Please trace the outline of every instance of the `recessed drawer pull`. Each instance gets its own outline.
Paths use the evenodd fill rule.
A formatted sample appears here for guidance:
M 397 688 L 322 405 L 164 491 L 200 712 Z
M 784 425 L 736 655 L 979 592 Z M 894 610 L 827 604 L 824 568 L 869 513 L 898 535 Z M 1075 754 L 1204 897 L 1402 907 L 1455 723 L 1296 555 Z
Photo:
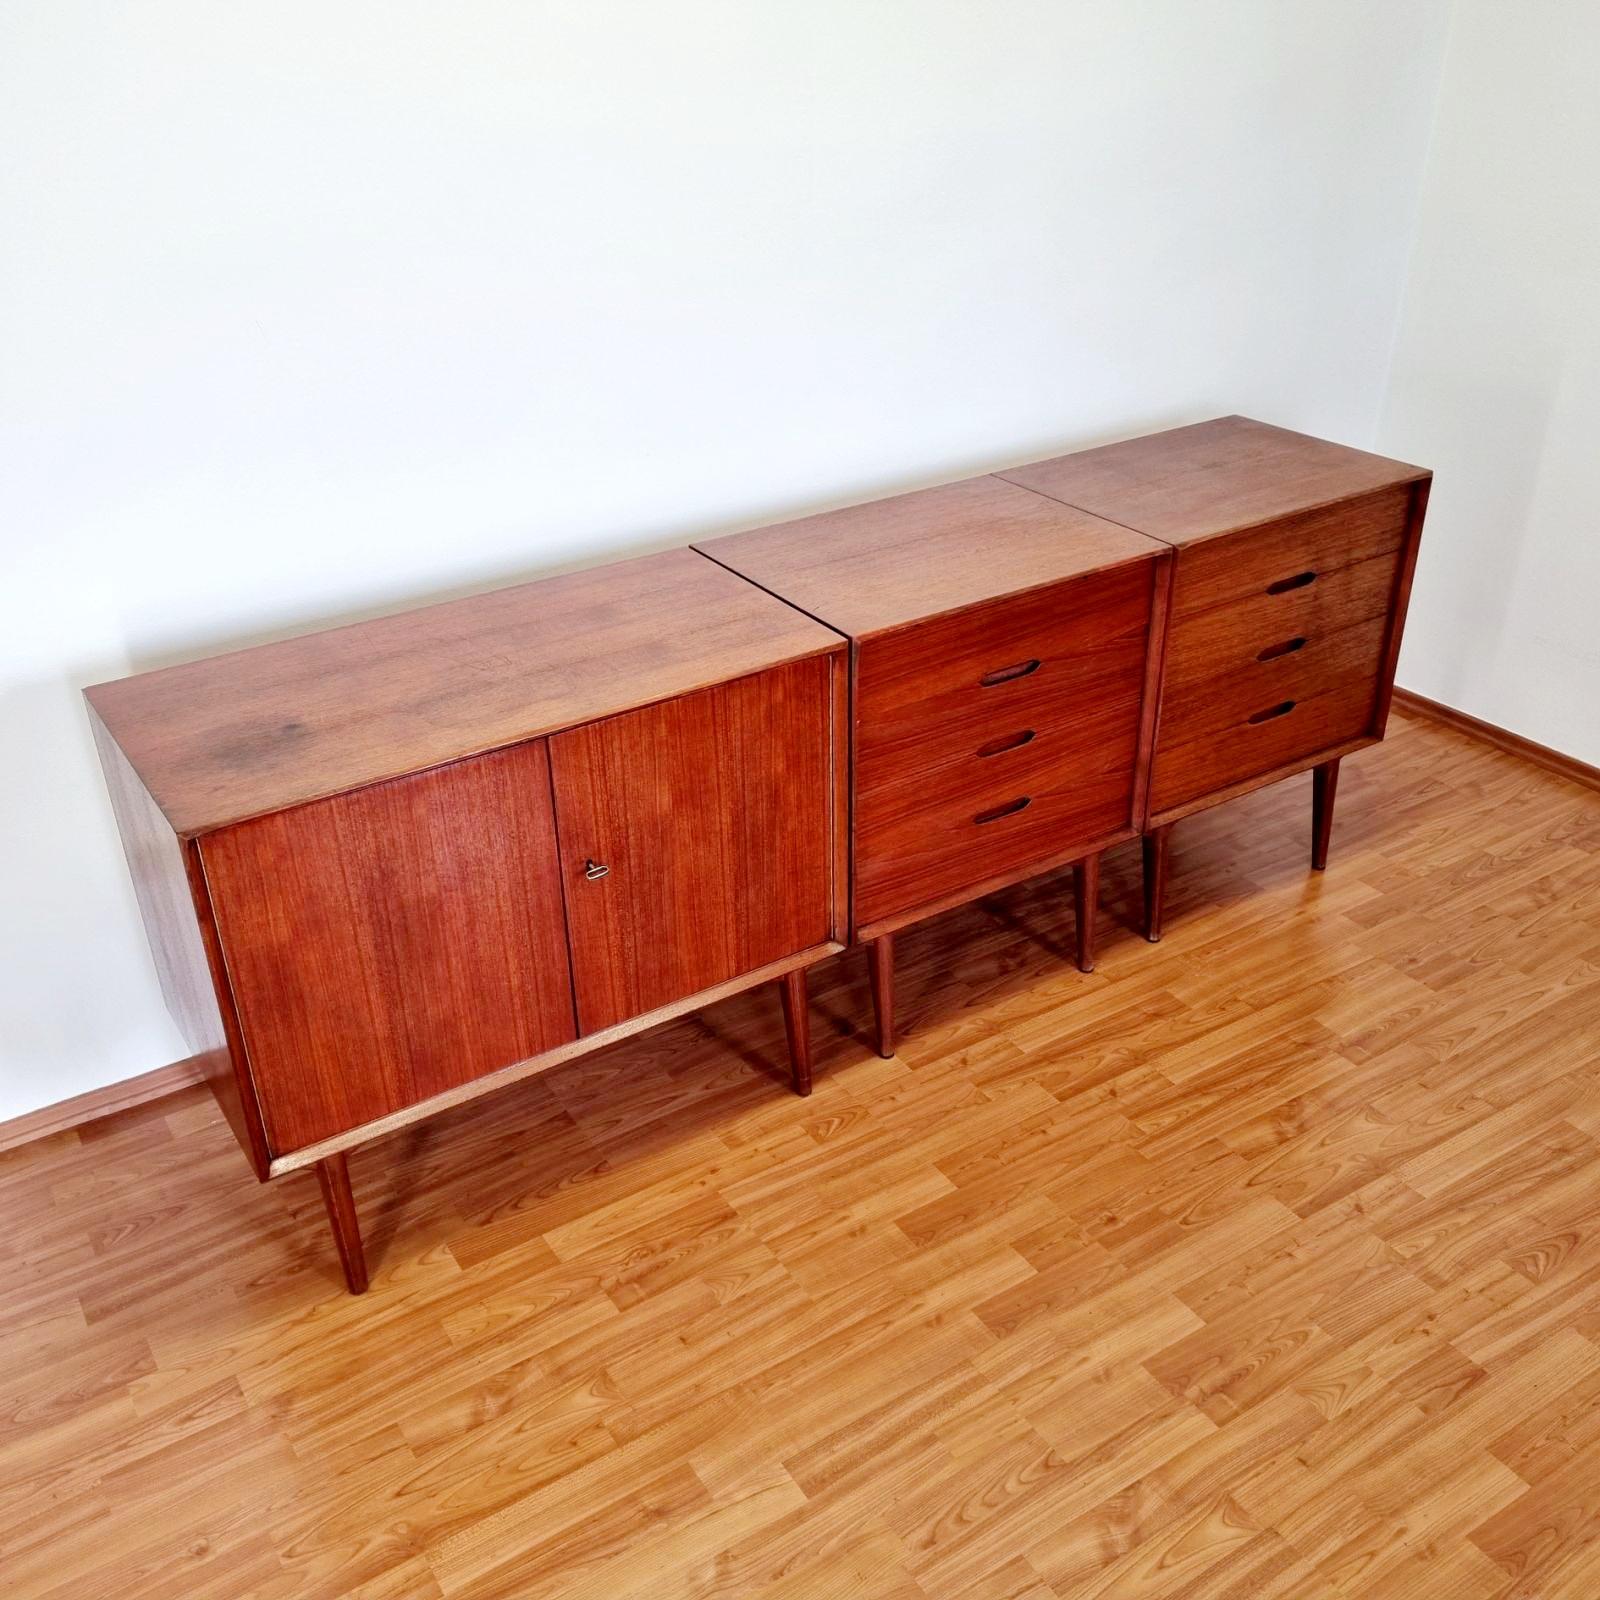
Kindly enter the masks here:
M 1034 730 L 1026 729 L 1013 735 L 987 743 L 979 748 L 975 754 L 980 758 L 992 757 L 1028 744 L 1036 737 Z
M 1286 641 L 1267 647 L 1260 652 L 1256 659 L 1263 662 L 1298 651 L 1306 645 L 1307 639 L 1303 636 L 1297 636 Z
M 1315 581 L 1318 575 L 1315 571 L 1305 571 L 1290 577 L 1278 580 L 1268 585 L 1266 592 L 1274 595 L 1287 592 L 1307 586 Z
M 989 672 L 980 679 L 980 685 L 985 687 L 994 686 L 1030 675 L 1038 670 L 1042 663 L 1039 659 L 1033 659 Z
M 1006 804 L 978 814 L 974 818 L 974 824 L 981 825 L 991 823 L 1022 811 L 1031 803 L 1031 796 L 1022 796 Z
M 1288 700 L 1251 716 L 1247 719 L 1250 724 L 1259 724 L 1276 718 L 1286 714 L 1294 709 L 1296 702 L 1292 700 Z

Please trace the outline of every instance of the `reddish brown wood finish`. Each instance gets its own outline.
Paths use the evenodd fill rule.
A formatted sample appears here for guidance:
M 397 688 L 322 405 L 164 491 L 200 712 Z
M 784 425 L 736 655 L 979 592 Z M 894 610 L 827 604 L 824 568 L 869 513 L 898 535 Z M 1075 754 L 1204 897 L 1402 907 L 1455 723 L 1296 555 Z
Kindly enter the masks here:
M 832 737 L 829 662 L 816 657 L 558 735 L 550 742 L 580 1031 L 587 1034 L 830 938 L 833 845 L 831 822 Z
M 1311 767 L 1328 764 L 1382 737 L 1431 475 L 1425 470 L 1236 416 L 1025 466 L 1004 474 L 1008 480 L 1163 539 L 1177 548 L 1145 805 L 1148 929 L 1159 938 L 1168 825 L 1185 815 Z
M 806 969 L 798 968 L 782 977 L 779 984 L 794 1091 L 801 1096 L 809 1096 L 812 1091 L 812 1073 Z
M 573 726 L 838 646 L 831 632 L 685 548 L 565 575 L 94 686 L 85 692 L 177 834 L 190 835 Z
M 587 1056 L 727 998 L 778 981 L 791 970 L 810 967 L 845 950 L 843 944 L 832 941 L 801 950 L 707 990 L 679 998 L 655 1010 L 630 1019 L 600 1033 L 580 1037 L 547 1052 L 449 1090 L 387 1116 L 271 1161 L 270 1176 L 275 1178 L 310 1167 L 328 1155 L 351 1150 L 503 1089 Z
M 1095 965 L 1095 943 L 1100 871 L 1100 857 L 1098 852 L 1073 866 L 1073 885 L 1075 918 L 1076 964 L 1081 973 L 1092 973 Z
M 1142 820 L 1149 745 L 1153 739 L 1170 558 L 1157 542 L 987 477 L 709 542 L 703 551 L 852 637 L 854 727 L 852 929 L 869 947 L 880 1055 L 894 1051 L 892 930 L 976 895 L 1135 835 Z M 1082 919 L 1080 959 L 1093 962 L 1093 909 Z
M 1062 580 L 1149 558 L 1157 552 L 1151 539 L 988 475 L 699 543 L 695 548 L 844 633 L 858 639 Z
M 1396 578 L 1394 593 L 1390 608 L 1390 624 L 1374 714 L 1373 732 L 1378 739 L 1384 737 L 1395 687 L 1395 675 L 1431 487 L 1431 476 L 1412 484 L 1408 509 L 1406 537 Z
M 362 1239 L 350 1179 L 346 1154 L 338 1153 L 317 1163 L 315 1170 L 348 1290 L 353 1294 L 364 1293 L 369 1285 Z
M 200 848 L 272 1153 L 287 1153 L 563 1043 L 575 1036 L 545 741 L 533 742 L 243 823 L 204 838 Z
M 1204 685 L 1229 674 L 1250 670 L 1267 652 L 1302 653 L 1330 635 L 1363 622 L 1387 622 L 1401 552 L 1393 551 L 1320 575 L 1311 586 L 1273 595 L 1264 586 L 1253 595 L 1193 615 L 1174 625 L 1174 642 L 1166 663 L 1166 685 L 1169 693 Z
M 1157 543 L 1012 486 L 985 477 L 710 542 L 704 551 L 852 637 L 855 680 L 853 927 L 863 939 L 999 884 L 1137 832 L 1140 740 L 1153 730 L 1143 698 L 1160 671 L 1151 625 L 1153 595 L 1164 595 L 1166 552 Z
M 1159 942 L 1162 932 L 1162 920 L 1168 868 L 1169 842 L 1173 824 L 1164 824 L 1154 828 L 1142 838 L 1145 926 L 1146 938 L 1152 943 Z
M 1384 555 L 1393 556 L 1404 544 L 1410 489 L 1401 485 L 1233 533 L 1197 539 L 1183 546 L 1174 586 L 1173 621 L 1176 628 L 1199 614 L 1271 594 L 1285 602 L 1342 569 Z M 1356 615 L 1380 615 L 1388 610 L 1387 593 L 1379 604 L 1364 607 Z M 1336 624 L 1351 619 L 1341 614 L 1333 619 Z
M 1302 768 L 1329 749 L 1370 730 L 1385 619 L 1381 619 L 1313 642 L 1302 652 L 1257 664 L 1236 674 L 1172 694 L 1164 706 L 1150 789 L 1150 811 L 1159 816 L 1245 779 L 1298 763 Z
M 1167 556 L 1153 564 L 1150 616 L 1138 736 L 1131 814 L 1136 827 L 1142 827 L 1148 812 L 1149 780 L 1159 723 L 1159 714 L 1166 660 L 1166 641 L 1171 601 L 1173 559 Z
M 869 973 L 875 1020 L 877 1053 L 884 1059 L 891 1059 L 895 1053 L 894 996 L 894 951 L 892 934 L 884 933 L 868 943 Z
M 1033 463 L 1000 474 L 1007 480 L 1179 546 L 1228 532 L 1302 514 L 1398 485 L 1428 480 L 1427 470 L 1243 417 L 1228 416 Z
M 1052 855 L 1115 833 L 1134 833 L 1133 800 L 1152 588 L 1148 562 L 999 601 L 864 642 L 858 647 L 856 698 L 856 915 L 858 924 L 872 925 L 1009 873 L 1022 875 Z
M 1313 832 L 1312 865 L 1315 870 L 1325 870 L 1327 863 L 1340 763 L 1334 759 L 1313 769 Z
M 779 981 L 797 1091 L 811 1087 L 804 968 L 851 931 L 868 940 L 880 1053 L 894 1052 L 892 929 L 1034 872 L 1073 862 L 1080 968 L 1093 969 L 1098 851 L 1144 828 L 1147 933 L 1159 939 L 1170 827 L 1175 818 L 1315 765 L 1314 865 L 1324 865 L 1339 758 L 1382 736 L 1428 490 L 1428 473 L 1237 417 L 1111 447 L 673 552 L 274 645 L 86 691 L 164 988 L 259 1175 L 315 1163 L 352 1289 L 366 1281 L 344 1153 L 357 1142 L 756 982 Z
M 238 1050 L 232 998 L 215 940 L 211 911 L 193 843 L 179 840 L 91 704 L 88 712 L 164 1001 L 258 1177 L 266 1178 L 271 1156 L 257 1101 Z

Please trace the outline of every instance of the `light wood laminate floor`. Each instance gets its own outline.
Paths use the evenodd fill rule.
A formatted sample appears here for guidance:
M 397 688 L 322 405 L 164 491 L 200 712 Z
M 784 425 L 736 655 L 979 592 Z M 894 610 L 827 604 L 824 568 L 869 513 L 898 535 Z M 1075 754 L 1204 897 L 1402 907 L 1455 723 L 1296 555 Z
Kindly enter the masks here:
M 789 1095 L 777 994 L 747 996 L 355 1154 L 352 1162 L 375 1278 L 365 1299 L 345 1296 L 311 1176 L 258 1188 L 202 1089 L 0 1156 L 0 1590 L 8 1597 L 364 1597 L 370 1600 L 723 1596 L 765 1600 L 1049 1600 L 1053 1597 L 1600 1596 L 1600 797 L 1434 725 L 1397 716 L 1389 743 L 1344 765 L 1329 873 L 1309 873 L 1309 776 L 1194 819 L 1175 830 L 1166 940 L 1150 948 L 1136 934 L 1137 848 L 1107 860 L 1099 971 L 1071 969 L 1070 877 L 1060 873 L 914 929 L 900 939 L 902 1050 L 890 1063 L 868 1052 L 865 962 L 853 953 L 816 974 L 817 1092 Z

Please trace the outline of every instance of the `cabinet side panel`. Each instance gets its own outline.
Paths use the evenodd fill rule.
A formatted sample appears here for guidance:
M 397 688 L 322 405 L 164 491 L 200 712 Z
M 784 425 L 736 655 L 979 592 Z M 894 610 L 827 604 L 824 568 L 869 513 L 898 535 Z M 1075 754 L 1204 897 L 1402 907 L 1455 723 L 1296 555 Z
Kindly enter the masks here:
M 818 656 L 564 733 L 550 742 L 581 1031 L 593 1033 L 828 940 L 832 931 L 833 815 L 835 804 L 830 657 Z
M 188 854 L 193 847 L 178 839 L 126 757 L 91 705 L 88 713 L 164 1000 L 189 1050 L 200 1061 L 216 1100 L 260 1177 L 266 1175 L 267 1151 L 254 1095 L 231 1055 L 223 1007 L 232 1005 L 225 989 L 215 989 L 204 936 L 211 912 L 202 885 L 190 880 Z
M 1385 646 L 1383 669 L 1374 711 L 1373 733 L 1378 739 L 1384 737 L 1392 701 L 1397 664 L 1431 487 L 1431 475 L 1412 485 L 1408 510 L 1407 532 L 1390 611 L 1390 630 Z
M 280 1157 L 571 1041 L 575 1032 L 545 743 L 536 741 L 222 829 L 199 842 L 223 951 L 273 1155 Z

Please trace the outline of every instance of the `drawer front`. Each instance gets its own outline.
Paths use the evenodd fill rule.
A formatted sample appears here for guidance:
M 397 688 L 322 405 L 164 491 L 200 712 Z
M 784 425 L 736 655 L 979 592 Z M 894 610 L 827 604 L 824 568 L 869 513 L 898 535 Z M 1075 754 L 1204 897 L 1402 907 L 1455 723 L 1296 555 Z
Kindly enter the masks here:
M 1274 718 L 1267 713 L 1288 703 L 1305 703 L 1339 687 L 1356 684 L 1373 696 L 1387 628 L 1387 618 L 1380 616 L 1332 633 L 1308 638 L 1300 649 L 1259 660 L 1252 654 L 1242 666 L 1185 684 L 1174 684 L 1164 691 L 1159 736 L 1159 752 L 1205 739 L 1230 740 L 1240 727 L 1255 727 Z
M 1319 575 L 1310 583 L 1285 592 L 1259 592 L 1175 622 L 1168 636 L 1163 700 L 1168 707 L 1199 684 L 1286 656 L 1311 652 L 1331 635 L 1388 615 L 1395 589 L 1400 551 L 1392 551 Z
M 1172 622 L 1175 631 L 1203 611 L 1265 595 L 1290 595 L 1300 588 L 1312 588 L 1328 575 L 1374 557 L 1398 551 L 1404 542 L 1410 498 L 1407 486 L 1400 486 L 1372 496 L 1195 544 L 1182 550 L 1175 570 Z
M 1302 760 L 1367 732 L 1372 721 L 1410 500 L 1403 488 L 1185 548 L 1178 557 L 1149 808 L 1155 815 Z
M 1291 704 L 1273 701 L 1227 730 L 1180 744 L 1161 739 L 1152 774 L 1149 808 L 1153 815 L 1301 760 L 1308 761 L 1321 751 L 1361 735 L 1370 727 L 1377 684 L 1370 678 L 1336 681 Z
M 1138 712 L 1136 699 L 1129 717 L 1113 738 L 1054 751 L 1048 760 L 1021 752 L 1018 761 L 998 768 L 984 783 L 964 783 L 925 799 L 913 791 L 904 792 L 899 809 L 879 803 L 865 829 L 859 818 L 856 842 L 856 918 L 862 926 L 929 904 L 967 888 L 1014 872 L 1130 827 Z
M 1129 828 L 1154 561 L 1023 595 L 861 644 L 857 662 L 855 808 L 856 918 L 867 925 Z

